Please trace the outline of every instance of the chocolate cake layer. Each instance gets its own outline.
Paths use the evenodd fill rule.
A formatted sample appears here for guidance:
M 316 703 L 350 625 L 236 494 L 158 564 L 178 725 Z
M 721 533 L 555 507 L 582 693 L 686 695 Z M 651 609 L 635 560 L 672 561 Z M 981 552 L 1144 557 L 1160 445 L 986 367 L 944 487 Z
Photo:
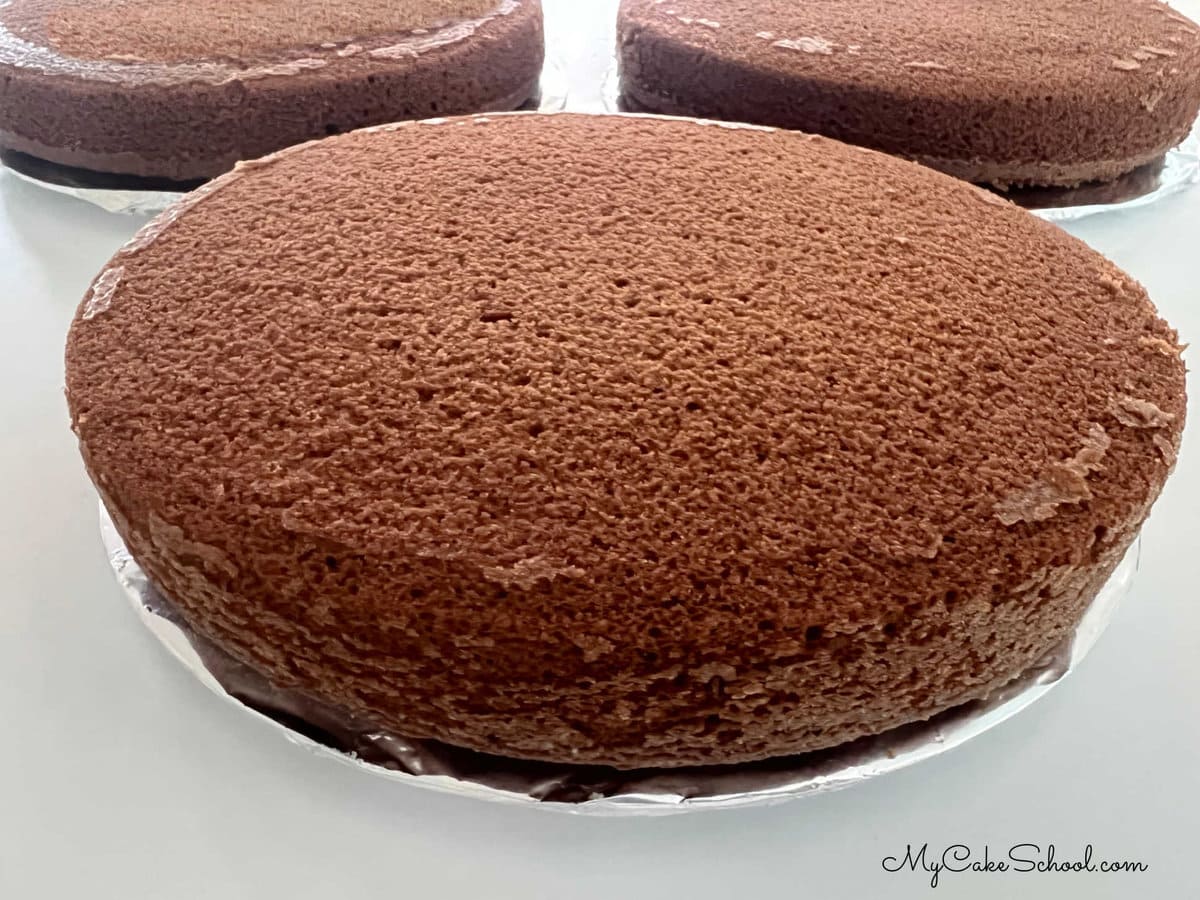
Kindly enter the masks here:
M 258 157 L 283 147 L 377 123 L 439 115 L 517 108 L 536 92 L 544 54 L 540 0 L 466 0 L 340 0 L 318 6 L 298 1 L 231 0 L 202 4 L 145 0 L 13 0 L 0 14 L 0 148 L 78 169 L 183 182 L 216 176 L 241 160 Z
M 1111 179 L 1156 160 L 1187 135 L 1200 109 L 1200 27 L 1162 3 L 1139 0 L 1024 0 L 985 4 L 972 0 L 814 0 L 798 4 L 784 0 L 683 0 L 622 0 L 619 28 L 622 91 L 640 107 L 651 111 L 753 122 L 819 133 L 916 160 L 967 180 L 1004 186 L 1077 184 Z
M 409 124 L 333 138 L 240 167 L 150 226 L 96 279 L 69 334 L 67 396 L 86 465 L 131 552 L 193 629 L 269 679 L 392 731 L 510 757 L 637 767 L 740 762 L 829 747 L 982 697 L 1027 669 L 1066 636 L 1133 540 L 1174 463 L 1186 411 L 1179 342 L 1136 283 L 1077 240 L 984 191 L 900 159 L 797 133 L 649 118 L 521 115 Z

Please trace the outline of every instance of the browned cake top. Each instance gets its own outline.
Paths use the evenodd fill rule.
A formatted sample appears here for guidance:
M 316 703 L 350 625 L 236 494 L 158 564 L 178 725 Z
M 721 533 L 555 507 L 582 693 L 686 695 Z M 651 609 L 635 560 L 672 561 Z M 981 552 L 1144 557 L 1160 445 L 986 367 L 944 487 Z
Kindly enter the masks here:
M 806 135 L 646 118 L 524 115 L 417 124 L 332 138 L 243 168 L 120 253 L 86 299 L 69 339 L 67 392 L 91 469 L 128 515 L 151 516 L 221 571 L 258 571 L 237 556 L 246 535 L 294 534 L 366 559 L 432 560 L 497 587 L 495 607 L 470 619 L 473 637 L 507 648 L 568 633 L 590 660 L 639 642 L 651 622 L 677 647 L 748 647 L 798 623 L 820 622 L 828 631 L 889 616 L 934 584 L 980 583 L 1062 546 L 1087 546 L 1097 513 L 1122 526 L 1140 519 L 1174 457 L 1184 417 L 1184 369 L 1174 332 L 1157 317 L 1143 290 L 1079 241 L 986 193 L 907 162 Z M 343 616 L 425 602 L 413 594 L 342 595 Z M 451 616 L 456 599 L 441 597 L 431 617 Z
M 21 37 L 48 44 L 68 56 L 84 59 L 131 59 L 166 62 L 196 59 L 249 57 L 276 50 L 397 34 L 485 15 L 500 8 L 500 0 L 252 0 L 218 0 L 204 4 L 190 0 L 16 0 L 0 13 L 0 20 Z
M 880 91 L 958 96 L 970 100 L 985 96 L 1023 96 L 1058 91 L 1143 91 L 1152 99 L 1165 77 L 1193 78 L 1200 61 L 1200 27 L 1162 3 L 1143 0 L 865 0 L 623 0 L 623 15 L 650 28 L 673 33 L 681 40 L 722 56 L 745 59 L 747 65 L 812 78 L 879 86 Z

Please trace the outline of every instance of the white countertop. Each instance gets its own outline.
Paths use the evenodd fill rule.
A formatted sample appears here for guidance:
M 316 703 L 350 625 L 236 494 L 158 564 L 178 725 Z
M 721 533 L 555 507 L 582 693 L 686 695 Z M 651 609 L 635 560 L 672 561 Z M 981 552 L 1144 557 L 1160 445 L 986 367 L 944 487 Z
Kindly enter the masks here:
M 142 221 L 109 214 L 0 174 L 0 544 L 0 900 L 189 898 L 529 898 L 656 897 L 905 898 L 926 897 L 1185 900 L 1200 896 L 1200 872 L 1192 842 L 1200 835 L 1200 719 L 1195 712 L 1200 679 L 1200 415 L 1194 415 L 1176 473 L 1144 532 L 1142 565 L 1131 596 L 1083 667 L 1031 710 L 961 749 L 858 788 L 772 808 L 655 819 L 587 819 L 438 795 L 374 779 L 309 755 L 208 693 L 143 630 L 113 579 L 98 538 L 96 500 L 78 458 L 62 395 L 62 346 L 69 321 L 91 278 Z M 1200 188 L 1143 210 L 1091 218 L 1069 228 L 1142 281 L 1184 341 L 1200 342 Z M 954 843 L 1002 856 L 1015 844 L 1056 844 L 1058 860 L 1079 858 L 1090 843 L 1097 859 L 1138 860 L 1150 866 L 1143 874 L 944 874 L 932 893 L 928 873 L 886 873 L 881 860 L 926 841 L 933 856 Z M 602 24 L 607 2 L 579 11 L 557 3 L 556 32 L 570 15 Z M 597 80 L 606 62 L 595 52 L 572 58 L 579 78 Z M 1200 19 L 1200 0 L 1176 4 Z

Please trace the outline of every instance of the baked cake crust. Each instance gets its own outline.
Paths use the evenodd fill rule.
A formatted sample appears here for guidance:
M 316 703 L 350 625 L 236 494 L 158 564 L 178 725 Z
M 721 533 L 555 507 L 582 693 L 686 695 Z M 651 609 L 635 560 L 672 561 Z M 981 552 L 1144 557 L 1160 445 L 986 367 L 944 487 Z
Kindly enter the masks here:
M 1110 180 L 1158 158 L 1188 135 L 1200 109 L 1200 27 L 1164 4 L 1142 0 L 1024 0 L 991 4 L 959 0 L 813 0 L 809 2 L 718 0 L 622 0 L 618 33 L 622 91 L 641 110 L 761 123 L 822 134 L 926 163 L 961 178 L 1003 186 L 1048 185 L 1071 186 L 1094 180 Z
M 212 10 L 183 0 L 166 0 L 166 7 L 179 6 L 172 26 L 152 29 L 157 17 L 171 14 L 160 0 L 67 0 L 15 0 L 0 11 L 0 148 L 85 170 L 186 182 L 214 177 L 238 162 L 323 136 L 383 122 L 481 111 L 514 109 L 536 94 L 544 53 L 541 0 L 409 0 L 403 4 L 373 0 L 344 0 L 315 9 L 296 0 L 265 5 L 254 0 L 221 1 L 223 30 L 213 24 Z M 132 23 L 129 35 L 118 27 L 128 18 Z M 280 47 L 281 35 L 297 42 Z
M 269 678 L 399 733 L 513 757 L 637 767 L 740 762 L 828 747 L 982 697 L 1026 669 L 1065 637 L 1132 542 L 1176 459 L 1186 410 L 1179 342 L 1136 283 L 1074 238 L 979 189 L 900 159 L 797 133 L 659 119 L 566 115 L 481 117 L 402 125 L 332 138 L 238 168 L 147 228 L 95 281 L 68 336 L 67 397 L 86 466 L 130 551 L 195 630 Z

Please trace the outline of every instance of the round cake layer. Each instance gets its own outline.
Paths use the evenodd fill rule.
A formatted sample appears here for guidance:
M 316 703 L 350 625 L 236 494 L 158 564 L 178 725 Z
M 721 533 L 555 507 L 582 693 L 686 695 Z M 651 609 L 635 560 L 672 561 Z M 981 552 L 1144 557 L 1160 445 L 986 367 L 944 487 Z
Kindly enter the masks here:
M 652 118 L 518 115 L 389 126 L 308 145 L 238 168 L 147 228 L 95 281 L 69 334 L 67 383 L 70 407 L 87 467 L 131 552 L 195 630 L 271 679 L 396 732 L 508 756 L 636 767 L 735 762 L 834 746 L 983 696 L 1028 668 L 1065 637 L 1135 537 L 1174 461 L 1186 410 L 1181 348 L 1138 285 L 1076 239 L 979 189 L 900 159 L 797 133 Z
M 1021 0 L 985 4 L 974 0 L 813 0 L 799 4 L 774 0 L 622 0 L 619 29 L 622 90 L 635 105 L 649 111 L 747 121 L 819 133 L 916 160 L 967 180 L 998 185 L 1075 185 L 1114 178 L 1157 159 L 1185 138 L 1200 109 L 1200 27 L 1162 3 L 1139 0 Z
M 378 123 L 437 115 L 517 108 L 536 93 L 544 54 L 541 0 L 340 0 L 315 6 L 300 1 L 230 0 L 202 4 L 146 0 L 16 0 L 0 9 L 0 148 L 94 172 L 185 181 L 213 177 L 244 161 L 297 143 Z

